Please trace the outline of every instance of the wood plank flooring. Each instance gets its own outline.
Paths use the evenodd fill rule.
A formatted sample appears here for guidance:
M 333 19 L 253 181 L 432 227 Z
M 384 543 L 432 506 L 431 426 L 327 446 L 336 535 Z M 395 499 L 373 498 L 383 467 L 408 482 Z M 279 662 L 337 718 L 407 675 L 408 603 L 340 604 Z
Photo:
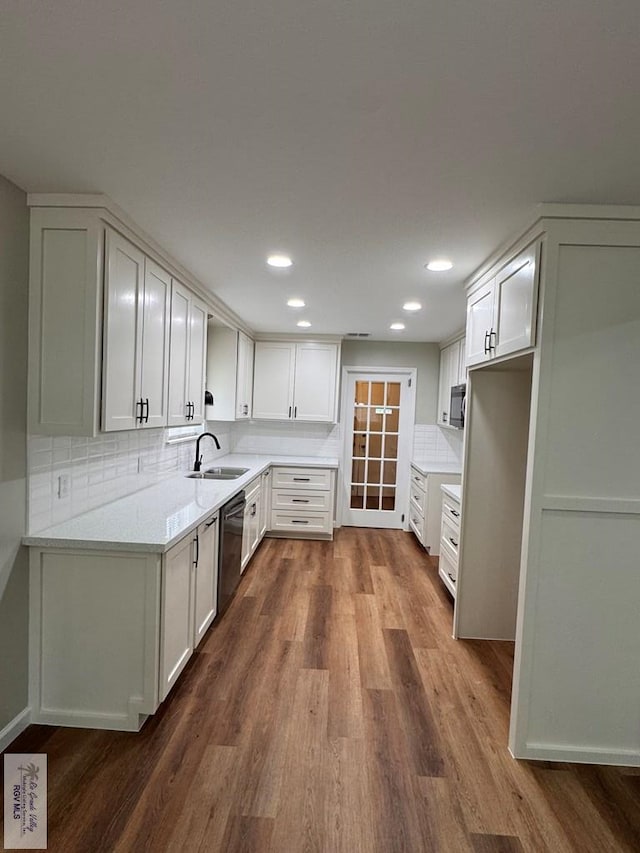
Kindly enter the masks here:
M 235 599 L 225 616 L 213 626 L 167 701 L 138 734 L 31 726 L 10 748 L 11 752 L 47 752 L 49 764 L 49 850 L 55 853 L 131 853 L 172 851 L 242 853 L 565 853 L 640 850 L 640 771 L 513 761 L 506 750 L 513 648 L 505 643 L 452 641 L 452 604 L 437 577 L 436 567 L 409 533 L 348 528 L 339 530 L 333 543 L 265 539 L 244 576 Z

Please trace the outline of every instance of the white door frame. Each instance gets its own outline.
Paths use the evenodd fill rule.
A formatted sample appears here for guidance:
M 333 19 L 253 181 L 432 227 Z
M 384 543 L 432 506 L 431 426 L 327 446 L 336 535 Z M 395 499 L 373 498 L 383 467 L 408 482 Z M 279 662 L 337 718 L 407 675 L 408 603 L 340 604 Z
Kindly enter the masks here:
M 344 512 L 350 503 L 346 485 L 350 480 L 352 449 L 347 446 L 347 417 L 351 417 L 350 402 L 347 398 L 348 381 L 350 374 L 358 373 L 375 375 L 380 374 L 391 374 L 411 380 L 407 402 L 407 416 L 411 426 L 415 426 L 415 413 L 417 368 L 403 367 L 359 366 L 352 365 L 342 367 L 340 407 L 340 419 L 342 426 L 342 464 L 340 470 L 338 493 L 337 515 L 340 527 L 344 520 Z M 404 507 L 405 518 L 402 529 L 409 530 L 408 513 L 409 503 L 410 467 L 412 452 L 412 444 L 405 450 L 398 441 L 398 477 L 396 494 L 399 506 Z M 400 467 L 406 462 L 406 472 Z M 401 454 L 406 455 L 406 459 L 401 458 Z

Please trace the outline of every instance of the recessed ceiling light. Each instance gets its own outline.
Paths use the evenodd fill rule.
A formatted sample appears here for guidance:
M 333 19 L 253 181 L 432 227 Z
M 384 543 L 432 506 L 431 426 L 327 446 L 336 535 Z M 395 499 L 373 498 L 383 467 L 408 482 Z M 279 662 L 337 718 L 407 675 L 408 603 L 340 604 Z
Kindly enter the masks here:
M 305 307 L 305 301 L 299 298 L 292 298 L 287 301 L 287 306 L 294 308 L 300 308 Z
M 297 323 L 297 327 L 307 328 L 311 326 L 310 322 L 306 320 L 302 320 Z
M 405 325 L 403 323 L 399 322 L 395 322 L 390 325 L 390 329 L 392 330 L 396 330 L 400 331 L 405 329 Z
M 403 304 L 403 310 L 411 312 L 421 310 L 422 306 L 420 302 L 414 301 L 409 301 Z
M 442 258 L 440 259 L 435 259 L 429 262 L 425 265 L 427 270 L 437 272 L 450 270 L 453 266 L 453 263 L 447 259 Z
M 289 256 L 282 254 L 273 254 L 267 258 L 267 264 L 273 267 L 278 268 L 287 268 L 291 266 L 293 262 Z

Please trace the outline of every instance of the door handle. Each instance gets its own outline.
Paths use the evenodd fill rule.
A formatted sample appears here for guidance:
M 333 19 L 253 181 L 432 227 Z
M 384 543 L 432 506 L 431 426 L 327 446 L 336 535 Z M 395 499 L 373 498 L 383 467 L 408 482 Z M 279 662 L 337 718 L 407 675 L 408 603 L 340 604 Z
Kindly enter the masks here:
M 488 329 L 485 333 L 484 346 L 484 354 L 488 354 L 490 351 L 489 343 L 490 337 L 490 332 Z
M 145 401 L 144 405 L 146 408 L 146 413 L 144 416 L 144 422 L 148 424 L 149 418 L 149 399 L 145 397 Z
M 136 402 L 136 412 L 135 419 L 136 423 L 142 423 L 143 413 L 142 415 L 143 409 L 143 403 L 142 398 Z M 140 412 L 138 415 L 138 407 L 140 407 Z
M 198 534 L 196 534 L 195 539 L 195 561 L 194 559 L 193 564 L 197 569 L 199 558 L 199 538 Z

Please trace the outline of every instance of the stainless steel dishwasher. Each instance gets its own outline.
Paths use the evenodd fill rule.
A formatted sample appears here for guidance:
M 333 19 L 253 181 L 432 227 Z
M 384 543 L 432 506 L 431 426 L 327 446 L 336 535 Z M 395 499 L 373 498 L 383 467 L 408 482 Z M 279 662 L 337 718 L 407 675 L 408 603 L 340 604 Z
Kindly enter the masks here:
M 241 577 L 241 564 L 243 529 L 244 514 L 246 502 L 244 489 L 237 494 L 221 508 L 221 527 L 219 543 L 218 582 L 218 615 L 222 614 L 232 599 Z

